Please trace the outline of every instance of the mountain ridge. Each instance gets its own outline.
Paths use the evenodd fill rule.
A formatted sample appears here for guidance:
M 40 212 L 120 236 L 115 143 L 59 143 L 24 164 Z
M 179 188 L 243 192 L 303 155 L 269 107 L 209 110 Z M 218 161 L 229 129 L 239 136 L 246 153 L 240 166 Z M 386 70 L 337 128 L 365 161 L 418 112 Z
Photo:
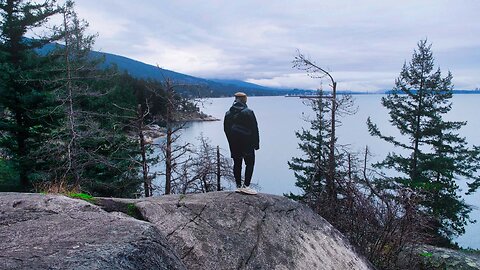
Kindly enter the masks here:
M 105 57 L 105 62 L 102 66 L 107 67 L 113 65 L 117 66 L 119 70 L 126 72 L 134 77 L 144 79 L 150 79 L 162 81 L 168 78 L 174 80 L 175 82 L 199 86 L 207 89 L 205 92 L 213 96 L 231 96 L 234 92 L 242 91 L 250 95 L 256 96 L 275 95 L 284 95 L 295 90 L 291 89 L 275 88 L 267 87 L 251 83 L 238 80 L 220 79 L 209 79 L 201 78 L 185 74 L 144 63 L 143 62 L 126 57 L 114 54 L 94 51 L 91 52 L 94 57 Z
M 148 79 L 162 81 L 166 79 L 170 79 L 177 83 L 188 85 L 198 88 L 198 94 L 208 97 L 219 97 L 230 96 L 239 91 L 242 91 L 252 96 L 260 96 L 297 95 L 302 95 L 315 94 L 315 90 L 300 89 L 296 88 L 291 89 L 287 88 L 274 88 L 234 79 L 207 79 L 181 73 L 145 63 L 128 57 L 110 53 L 91 50 L 91 58 L 103 58 L 106 60 L 101 65 L 102 68 L 106 68 L 116 66 L 119 71 L 125 72 L 134 77 L 140 79 Z M 360 91 L 343 90 L 336 93 L 339 94 L 350 94 L 354 95 L 375 94 L 388 94 L 393 90 Z M 38 50 L 42 54 L 47 54 L 52 51 L 57 47 L 63 45 L 56 43 L 50 43 Z M 452 92 L 456 94 L 480 94 L 480 89 L 470 90 L 459 89 Z
M 196 88 L 197 94 L 206 97 L 213 97 L 232 96 L 235 92 L 242 91 L 253 96 L 284 95 L 288 93 L 303 93 L 310 90 L 297 90 L 282 88 L 274 88 L 268 87 L 233 79 L 209 79 L 201 78 L 166 69 L 123 56 L 111 53 L 91 50 L 90 55 L 91 59 L 103 58 L 104 62 L 99 66 L 102 68 L 108 68 L 113 66 L 117 67 L 119 71 L 128 73 L 131 76 L 140 79 L 149 79 L 159 81 L 163 81 L 170 79 L 177 84 L 188 85 L 188 88 Z M 50 43 L 37 50 L 40 54 L 45 55 L 64 45 L 56 43 Z

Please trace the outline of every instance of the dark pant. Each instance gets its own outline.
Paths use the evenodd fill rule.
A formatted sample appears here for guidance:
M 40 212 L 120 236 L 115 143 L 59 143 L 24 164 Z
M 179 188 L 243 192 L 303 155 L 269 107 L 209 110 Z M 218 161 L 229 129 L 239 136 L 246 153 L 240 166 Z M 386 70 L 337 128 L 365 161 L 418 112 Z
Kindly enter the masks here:
M 233 157 L 234 163 L 233 171 L 237 187 L 241 187 L 241 181 L 242 161 L 244 160 L 246 166 L 245 171 L 245 183 L 244 181 L 245 186 L 249 186 L 252 178 L 255 160 L 255 155 L 246 155 L 248 156 L 240 157 Z

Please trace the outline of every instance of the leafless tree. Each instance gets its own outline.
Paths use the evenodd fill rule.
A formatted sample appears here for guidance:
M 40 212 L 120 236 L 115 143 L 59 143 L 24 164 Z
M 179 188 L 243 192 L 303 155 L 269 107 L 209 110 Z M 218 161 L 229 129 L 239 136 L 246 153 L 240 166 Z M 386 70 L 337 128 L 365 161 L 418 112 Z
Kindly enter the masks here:
M 79 187 L 81 174 L 77 158 L 78 156 L 78 147 L 77 136 L 78 138 L 77 117 L 78 113 L 75 108 L 74 101 L 76 97 L 78 89 L 74 83 L 74 76 L 80 72 L 83 67 L 76 66 L 72 63 L 85 57 L 93 43 L 93 36 L 84 37 L 84 32 L 88 24 L 78 19 L 77 15 L 73 9 L 73 1 L 66 1 L 62 14 L 63 16 L 64 46 L 65 78 L 65 102 L 68 121 L 67 122 L 70 137 L 67 146 L 67 166 L 63 178 L 65 179 L 69 173 L 74 177 L 74 185 Z
M 156 116 L 155 121 L 165 128 L 165 138 L 161 140 L 160 145 L 162 157 L 161 162 L 164 162 L 164 169 L 157 174 L 165 177 L 164 188 L 164 194 L 171 194 L 174 184 L 182 174 L 182 165 L 187 162 L 186 157 L 190 150 L 190 143 L 182 143 L 181 138 L 182 132 L 189 120 L 194 114 L 198 113 L 198 109 L 197 104 L 200 100 L 185 97 L 180 94 L 178 89 L 194 88 L 195 86 L 176 82 L 170 78 L 164 77 L 162 81 L 153 83 L 149 86 L 149 91 L 154 94 L 156 98 L 164 109 L 164 111 Z
M 226 186 L 229 187 L 234 184 L 234 179 L 231 167 L 232 167 L 231 160 L 223 155 L 220 151 L 221 148 L 212 146 L 208 140 L 202 133 L 198 139 L 199 144 L 196 148 L 189 151 L 189 155 L 185 163 L 183 164 L 180 177 L 175 186 L 176 193 L 180 193 L 184 194 L 189 193 L 202 193 L 223 190 L 221 179 L 223 179 Z
M 147 102 L 147 109 L 144 113 L 141 104 L 138 104 L 137 109 L 137 122 L 136 129 L 138 136 L 140 148 L 141 161 L 142 171 L 142 177 L 144 185 L 144 194 L 146 198 L 152 196 L 153 190 L 152 184 L 152 180 L 154 176 L 149 175 L 149 167 L 150 169 L 148 155 L 150 151 L 149 151 L 145 137 L 144 133 L 146 129 L 145 124 L 145 118 L 149 113 L 149 109 Z
M 352 181 L 348 182 L 348 191 L 344 206 L 349 210 L 343 211 L 344 216 L 338 225 L 372 262 L 383 269 L 398 269 L 399 255 L 407 253 L 418 244 L 428 240 L 425 231 L 430 225 L 431 219 L 418 211 L 417 207 L 421 200 L 421 195 L 412 190 L 385 183 L 386 177 L 372 169 L 368 169 L 368 162 L 369 150 L 366 146 L 363 159 L 356 159 L 355 164 L 363 163 L 363 165 L 356 167 L 352 173 Z
M 150 108 L 147 101 L 143 107 L 142 104 L 138 104 L 136 110 L 131 109 L 122 107 L 116 104 L 112 104 L 116 107 L 124 111 L 129 111 L 132 116 L 121 116 L 128 120 L 125 126 L 130 132 L 132 138 L 136 138 L 139 147 L 140 159 L 137 163 L 141 168 L 141 172 L 144 190 L 144 196 L 149 197 L 153 195 L 153 189 L 152 180 L 155 178 L 156 174 L 150 174 L 150 165 L 158 159 L 152 156 L 153 152 L 153 147 L 150 142 L 148 142 L 146 137 L 145 132 L 149 130 L 146 120 L 150 113 Z M 137 160 L 134 157 L 133 160 Z

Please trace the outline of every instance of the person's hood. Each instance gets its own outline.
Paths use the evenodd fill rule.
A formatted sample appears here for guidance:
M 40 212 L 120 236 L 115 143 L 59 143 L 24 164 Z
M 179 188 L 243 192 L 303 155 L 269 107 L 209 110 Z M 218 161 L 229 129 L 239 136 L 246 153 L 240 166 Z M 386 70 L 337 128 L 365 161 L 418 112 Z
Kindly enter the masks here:
M 235 102 L 234 103 L 230 109 L 230 112 L 233 113 L 237 113 L 241 111 L 246 108 L 247 108 L 247 105 L 241 102 L 237 101 Z

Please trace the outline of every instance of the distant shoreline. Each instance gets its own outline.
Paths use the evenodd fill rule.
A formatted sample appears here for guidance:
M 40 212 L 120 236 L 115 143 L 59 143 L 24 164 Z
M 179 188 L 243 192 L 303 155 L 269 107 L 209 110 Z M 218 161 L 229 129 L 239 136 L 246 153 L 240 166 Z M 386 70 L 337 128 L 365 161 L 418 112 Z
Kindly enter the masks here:
M 387 91 L 371 92 L 365 92 L 343 91 L 337 91 L 337 95 L 344 95 L 348 94 L 353 95 L 387 95 L 392 90 L 385 90 Z M 314 97 L 316 92 L 312 90 L 312 94 L 285 94 L 273 95 L 275 94 L 269 95 L 249 95 L 252 97 L 276 97 L 280 96 L 287 97 Z M 452 94 L 457 95 L 473 95 L 480 94 L 480 90 L 454 90 L 453 89 Z M 228 98 L 231 96 L 221 96 L 217 97 L 206 97 L 207 99 L 224 98 Z M 328 96 L 331 92 L 332 91 L 324 91 L 324 94 Z
M 152 125 L 147 125 L 145 130 L 144 131 L 144 139 L 147 144 L 149 144 L 153 143 L 155 139 L 161 138 L 166 136 L 165 129 L 164 127 L 160 127 L 159 125 L 155 124 L 150 124 Z M 200 114 L 198 114 L 200 115 L 187 117 L 178 122 L 208 122 L 219 121 L 221 120 L 210 115 Z
M 392 90 L 387 90 L 389 91 L 377 92 L 363 92 L 343 91 L 337 91 L 337 95 L 343 95 L 347 94 L 354 95 L 387 95 Z M 480 90 L 454 90 L 453 89 L 452 94 L 468 94 L 466 95 L 475 94 L 480 94 Z M 317 96 L 315 94 L 309 95 L 304 95 L 306 94 L 298 95 L 294 94 L 290 95 L 288 94 L 284 96 L 287 97 L 313 97 Z M 324 95 L 328 95 L 332 92 L 330 91 L 324 91 Z

